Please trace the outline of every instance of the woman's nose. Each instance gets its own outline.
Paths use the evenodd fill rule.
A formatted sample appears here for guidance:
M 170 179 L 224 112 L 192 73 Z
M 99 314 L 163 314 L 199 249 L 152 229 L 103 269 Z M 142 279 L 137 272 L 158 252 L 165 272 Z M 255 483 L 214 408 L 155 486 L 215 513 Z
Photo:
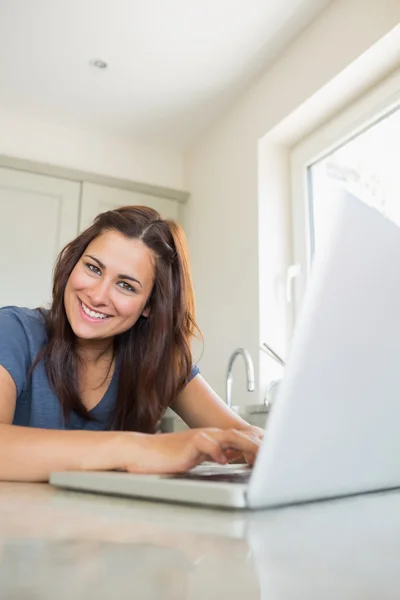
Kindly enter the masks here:
M 109 287 L 107 281 L 103 280 L 98 283 L 92 287 L 88 289 L 87 294 L 93 306 L 94 307 L 102 305 L 102 306 L 107 305 L 108 301 L 109 293 Z

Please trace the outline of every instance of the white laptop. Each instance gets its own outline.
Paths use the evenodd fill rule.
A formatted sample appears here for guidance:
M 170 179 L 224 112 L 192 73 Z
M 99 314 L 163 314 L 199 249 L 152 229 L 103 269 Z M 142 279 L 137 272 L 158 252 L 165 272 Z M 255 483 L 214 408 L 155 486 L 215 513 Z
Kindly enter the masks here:
M 294 334 L 283 380 L 266 425 L 265 437 L 253 469 L 229 465 L 225 468 L 202 465 L 184 475 L 172 476 L 137 475 L 120 472 L 58 472 L 51 475 L 50 484 L 73 489 L 194 504 L 255 509 L 330 498 L 400 487 L 400 228 L 343 190 L 340 195 L 335 224 L 325 249 L 316 257 L 299 321 Z

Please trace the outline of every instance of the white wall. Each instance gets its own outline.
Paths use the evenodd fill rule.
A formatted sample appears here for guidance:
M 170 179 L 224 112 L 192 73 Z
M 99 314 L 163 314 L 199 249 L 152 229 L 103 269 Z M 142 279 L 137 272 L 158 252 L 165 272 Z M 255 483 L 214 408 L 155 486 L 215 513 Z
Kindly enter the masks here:
M 185 223 L 189 238 L 197 304 L 198 322 L 205 335 L 205 352 L 200 364 L 203 374 L 219 394 L 223 395 L 225 372 L 229 355 L 236 346 L 248 347 L 254 359 L 257 374 L 260 360 L 258 348 L 261 328 L 278 350 L 284 349 L 284 330 L 287 325 L 287 311 L 281 294 L 286 268 L 290 261 L 290 226 L 288 197 L 282 199 L 268 184 L 268 176 L 275 177 L 274 162 L 282 175 L 282 148 L 264 145 L 258 158 L 258 142 L 330 82 L 396 25 L 400 19 L 400 2 L 396 0 L 336 0 L 291 46 L 249 91 L 239 99 L 229 112 L 221 118 L 184 157 L 184 187 L 191 192 L 191 201 L 185 209 Z M 234 402 L 242 405 L 256 402 L 259 398 L 245 392 L 243 366 L 235 367 L 236 378 L 234 389 Z M 265 252 L 262 264 L 263 305 L 259 307 L 258 214 L 258 200 L 262 203 L 262 228 L 265 238 L 259 240 Z M 262 355 L 264 377 L 273 377 L 276 372 Z M 258 159 L 262 172 L 258 173 Z
M 179 189 L 183 189 L 182 172 L 182 155 L 176 152 L 147 146 L 122 139 L 36 120 L 20 115 L 0 111 L 0 154 L 70 168 L 151 184 Z

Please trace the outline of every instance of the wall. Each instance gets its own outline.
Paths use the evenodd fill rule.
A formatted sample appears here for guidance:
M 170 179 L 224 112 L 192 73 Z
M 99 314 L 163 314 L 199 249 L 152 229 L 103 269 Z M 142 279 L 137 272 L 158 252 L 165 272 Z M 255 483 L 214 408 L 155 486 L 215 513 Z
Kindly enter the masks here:
M 191 201 L 185 209 L 185 224 L 189 238 L 199 324 L 205 334 L 205 350 L 200 365 L 203 374 L 220 395 L 224 395 L 224 378 L 229 355 L 236 346 L 243 346 L 249 349 L 255 361 L 257 379 L 261 358 L 263 375 L 259 380 L 263 383 L 277 373 L 259 352 L 260 328 L 268 336 L 267 341 L 283 350 L 287 314 L 282 288 L 290 258 L 290 214 L 287 197 L 283 199 L 268 186 L 268 177 L 275 177 L 275 163 L 280 177 L 284 169 L 281 163 L 282 149 L 271 144 L 258 153 L 259 141 L 316 94 L 398 24 L 400 17 L 400 2 L 396 0 L 336 0 L 288 49 L 251 89 L 186 153 L 184 161 L 184 187 L 191 192 Z M 243 405 L 258 401 L 257 395 L 245 392 L 243 365 L 235 367 L 234 403 Z M 264 256 L 260 265 L 258 259 L 258 243 L 263 247 Z M 259 199 L 261 208 L 260 239 L 258 235 L 259 217 Z M 262 303 L 260 307 L 260 280 L 263 292 Z M 262 171 L 258 173 L 258 159 Z
M 176 152 L 134 143 L 129 141 L 78 129 L 38 121 L 23 116 L 0 111 L 0 154 L 70 168 L 157 185 L 179 189 L 183 189 L 182 170 L 182 156 Z

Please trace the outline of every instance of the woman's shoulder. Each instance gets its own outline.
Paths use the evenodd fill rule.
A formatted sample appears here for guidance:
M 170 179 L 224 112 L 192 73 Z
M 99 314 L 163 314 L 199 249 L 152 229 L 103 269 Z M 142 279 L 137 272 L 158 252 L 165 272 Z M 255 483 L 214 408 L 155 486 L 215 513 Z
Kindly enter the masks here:
M 26 307 L 10 306 L 5 306 L 0 308 L 0 328 L 1 334 L 16 335 L 24 333 L 29 339 L 34 338 L 41 344 L 47 336 L 45 321 L 46 315 L 48 311 L 45 309 L 31 309 Z
M 0 307 L 0 365 L 8 371 L 15 383 L 18 397 L 27 385 L 27 374 L 36 357 L 47 341 L 47 335 L 45 323 L 45 314 L 41 314 L 40 310 L 13 306 Z

